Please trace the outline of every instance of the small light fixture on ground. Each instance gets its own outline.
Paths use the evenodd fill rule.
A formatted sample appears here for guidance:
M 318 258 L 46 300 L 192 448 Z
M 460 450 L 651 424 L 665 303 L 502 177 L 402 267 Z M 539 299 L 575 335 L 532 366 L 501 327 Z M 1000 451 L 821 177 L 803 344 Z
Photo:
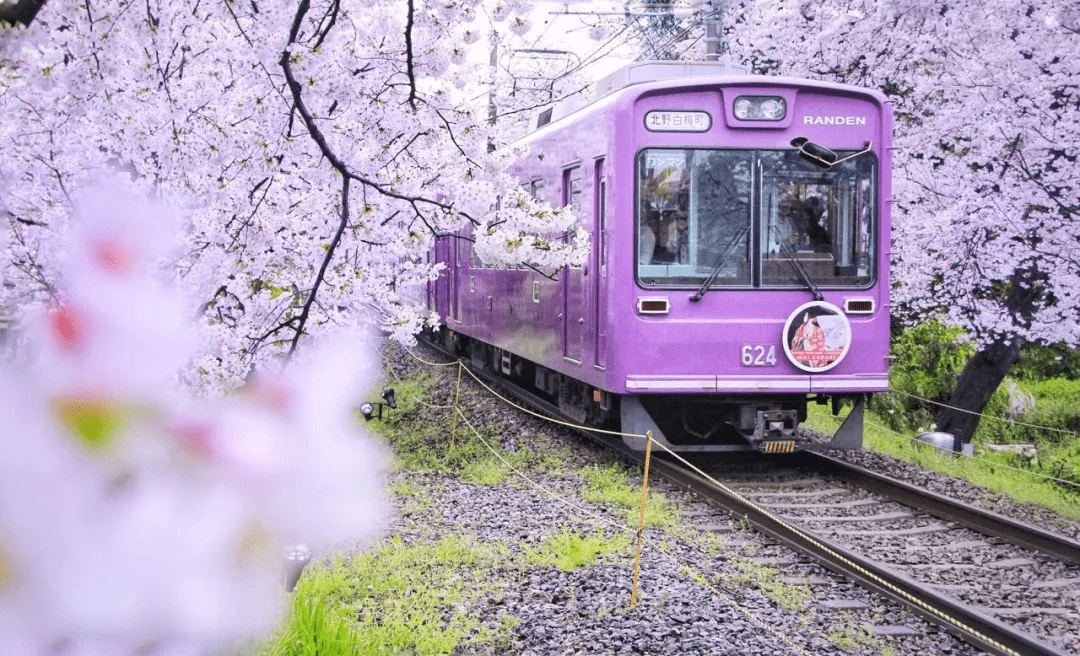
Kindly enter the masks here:
M 283 583 L 287 592 L 293 592 L 304 568 L 310 561 L 312 557 L 310 549 L 304 545 L 295 545 L 288 548 L 285 555 L 285 559 L 283 577 Z
M 973 455 L 973 448 L 970 442 L 964 442 L 957 436 L 950 433 L 940 432 L 925 432 L 916 436 L 916 441 L 928 444 L 941 451 L 949 451 L 969 455 Z
M 370 402 L 366 401 L 360 405 L 359 409 L 366 421 L 370 421 L 374 416 L 376 408 L 378 408 L 378 416 L 381 420 L 384 416 L 382 411 L 383 405 L 393 410 L 397 407 L 395 395 L 393 388 L 385 388 L 381 395 L 383 401 Z

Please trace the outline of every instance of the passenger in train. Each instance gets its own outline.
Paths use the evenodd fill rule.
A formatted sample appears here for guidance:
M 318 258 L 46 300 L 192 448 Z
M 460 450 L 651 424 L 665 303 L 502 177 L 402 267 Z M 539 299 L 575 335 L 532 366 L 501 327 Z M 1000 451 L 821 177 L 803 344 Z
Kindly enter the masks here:
M 639 264 L 684 264 L 689 262 L 688 233 L 688 222 L 687 211 L 677 210 L 648 210 L 639 230 Z
M 813 194 L 801 200 L 794 195 L 785 194 L 780 201 L 780 213 L 786 226 L 779 226 L 780 233 L 787 238 L 795 250 L 810 250 L 816 252 L 832 252 L 832 242 L 828 231 L 824 225 L 828 220 L 825 204 L 819 196 Z
M 658 231 L 656 248 L 654 252 L 653 263 L 658 264 L 678 263 L 683 264 L 688 262 L 687 233 L 687 214 L 685 210 L 678 209 L 676 210 L 666 210 L 660 213 L 658 224 Z
M 825 204 L 819 196 L 814 195 L 807 198 L 803 204 L 803 226 L 810 245 L 815 252 L 830 252 L 832 244 L 830 236 L 826 228 L 821 224 L 827 220 Z

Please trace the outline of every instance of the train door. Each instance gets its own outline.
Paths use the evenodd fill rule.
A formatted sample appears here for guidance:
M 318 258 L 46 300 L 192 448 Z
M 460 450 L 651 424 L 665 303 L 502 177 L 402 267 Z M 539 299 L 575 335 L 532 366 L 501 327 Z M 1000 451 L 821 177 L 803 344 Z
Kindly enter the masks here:
M 437 238 L 435 249 L 435 262 L 445 264 L 435 282 L 435 309 L 443 323 L 447 323 L 449 318 L 449 288 L 450 274 L 447 253 L 448 253 L 449 239 L 445 238 Z
M 563 273 L 562 287 L 564 304 L 563 310 L 564 346 L 564 358 L 580 364 L 583 358 L 583 341 L 585 330 L 585 318 L 586 310 L 585 295 L 587 291 L 584 278 L 586 270 L 582 267 L 565 267 Z M 582 218 L 582 210 L 581 195 L 583 191 L 581 166 L 574 166 L 563 171 L 563 182 L 562 205 L 571 205 L 581 225 L 586 225 Z
M 593 272 L 595 324 L 595 365 L 599 370 L 606 367 L 607 314 L 605 310 L 607 303 L 607 241 L 608 237 L 606 195 L 606 178 L 604 174 L 604 159 L 598 159 L 595 165 L 595 179 L 594 218 L 595 235 Z
M 426 308 L 433 311 L 437 311 L 436 302 L 436 283 L 429 280 L 426 284 Z M 431 265 L 435 249 L 437 248 L 437 240 L 435 245 L 425 253 L 425 263 Z
M 460 311 L 459 284 L 459 270 L 461 266 L 461 239 L 454 237 L 448 237 L 447 267 L 448 279 L 448 295 L 447 324 L 449 325 L 451 320 L 460 323 L 461 319 Z

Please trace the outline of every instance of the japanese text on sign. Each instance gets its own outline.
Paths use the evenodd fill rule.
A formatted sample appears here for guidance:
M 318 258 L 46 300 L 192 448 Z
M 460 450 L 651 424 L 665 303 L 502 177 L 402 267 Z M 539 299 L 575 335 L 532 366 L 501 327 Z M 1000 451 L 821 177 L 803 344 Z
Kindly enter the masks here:
M 646 156 L 645 168 L 650 170 L 663 169 L 686 169 L 687 156 L 685 151 L 655 151 Z
M 651 131 L 698 132 L 707 132 L 711 126 L 711 117 L 707 112 L 699 111 L 687 111 L 655 110 L 647 113 L 645 117 L 645 127 Z

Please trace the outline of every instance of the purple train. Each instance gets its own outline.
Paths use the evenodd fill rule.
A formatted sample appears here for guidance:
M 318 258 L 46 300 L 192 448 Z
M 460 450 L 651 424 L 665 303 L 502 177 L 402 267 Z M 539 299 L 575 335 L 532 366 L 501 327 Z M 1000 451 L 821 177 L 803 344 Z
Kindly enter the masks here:
M 598 83 L 597 100 L 559 116 L 559 106 L 540 113 L 526 142 L 530 153 L 515 165 L 515 174 L 534 196 L 559 205 L 573 205 L 592 240 L 592 255 L 582 267 L 564 269 L 554 281 L 528 268 L 486 268 L 470 252 L 468 239 L 440 238 L 433 255 L 447 266 L 440 279 L 427 286 L 427 305 L 444 317 L 443 338 L 474 362 L 531 387 L 579 422 L 641 434 L 648 431 L 675 450 L 788 452 L 808 448 L 860 448 L 862 441 L 862 409 L 868 394 L 888 388 L 891 110 L 880 93 L 843 85 L 788 78 L 749 76 L 726 62 L 693 63 L 647 62 L 626 67 Z M 842 401 L 853 401 L 853 409 L 830 442 L 816 442 L 798 428 L 810 400 L 837 408 Z M 644 449 L 644 438 L 624 438 L 632 448 Z

